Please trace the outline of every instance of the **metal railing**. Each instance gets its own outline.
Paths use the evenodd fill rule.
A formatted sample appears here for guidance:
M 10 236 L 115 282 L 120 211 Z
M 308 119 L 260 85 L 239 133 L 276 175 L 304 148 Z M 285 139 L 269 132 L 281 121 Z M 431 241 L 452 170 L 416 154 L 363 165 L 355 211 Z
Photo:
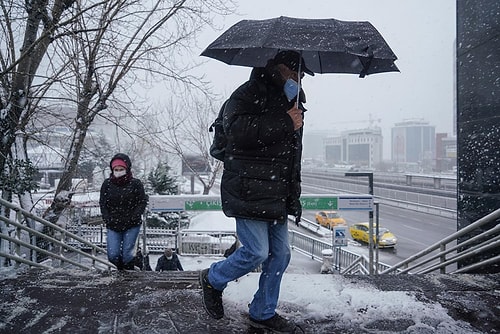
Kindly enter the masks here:
M 355 274 L 360 273 L 365 274 L 369 273 L 369 259 L 364 255 L 360 255 L 340 247 L 333 247 L 331 243 L 319 240 L 299 232 L 290 230 L 289 233 L 289 240 L 291 248 L 311 257 L 312 260 L 323 261 L 325 256 L 324 250 L 331 250 L 334 258 L 333 263 L 334 267 L 332 272 L 338 272 L 342 274 Z M 390 265 L 379 262 L 374 264 L 374 272 L 379 272 L 391 268 Z
M 82 237 L 72 233 L 61 227 L 35 215 L 7 201 L 0 199 L 0 205 L 6 209 L 12 210 L 16 219 L 13 219 L 0 215 L 0 220 L 4 222 L 7 228 L 13 227 L 12 233 L 0 233 L 2 243 L 6 241 L 9 243 L 10 252 L 4 252 L 5 247 L 0 248 L 0 256 L 6 259 L 1 265 L 12 263 L 16 269 L 22 264 L 29 266 L 47 268 L 73 266 L 84 270 L 105 269 L 110 269 L 116 267 L 98 255 L 106 254 L 106 250 L 96 245 Z M 44 228 L 49 229 L 51 233 L 44 233 L 36 229 L 28 226 L 33 226 L 36 222 L 40 223 Z M 87 253 L 82 248 L 88 249 Z M 34 221 L 29 223 L 28 220 Z M 45 259 L 40 260 L 41 257 Z
M 0 252 L 0 257 L 13 261 L 16 268 L 21 264 L 46 268 L 55 267 L 54 262 L 59 261 L 58 266 L 72 265 L 84 269 L 95 269 L 96 262 L 108 268 L 115 267 L 105 260 L 106 234 L 106 228 L 102 225 L 71 224 L 63 228 L 22 209 L 11 203 L 0 199 L 1 205 L 15 212 L 15 219 L 0 218 L 6 225 L 14 229 L 14 236 L 3 233 L 0 238 L 10 243 L 10 252 Z M 197 255 L 220 256 L 237 240 L 235 231 L 176 230 L 156 228 L 141 229 L 139 238 L 146 246 L 149 253 L 162 253 L 166 247 L 175 248 L 181 255 Z M 312 260 L 323 262 L 323 250 L 328 249 L 334 249 L 336 259 L 335 265 L 339 270 L 343 267 L 349 268 L 350 273 L 365 271 L 352 268 L 352 263 L 357 264 L 357 268 L 366 268 L 367 258 L 354 253 L 337 247 L 333 248 L 331 244 L 291 230 L 290 235 L 291 248 L 310 256 Z M 43 226 L 52 229 L 50 235 L 28 226 L 27 219 L 38 222 Z M 38 255 L 43 255 L 52 260 L 52 265 L 48 265 L 48 261 L 37 261 Z M 390 266 L 383 264 L 379 264 L 379 270 L 385 270 Z M 51 247 L 40 247 L 39 240 Z
M 159 228 L 146 228 L 145 232 L 141 229 L 140 238 L 143 246 L 145 244 L 149 253 L 162 253 L 166 247 L 176 249 L 178 254 L 185 256 L 223 256 L 225 251 L 237 240 L 236 231 L 196 230 L 187 229 L 179 230 L 175 230 Z M 323 250 L 332 250 L 335 257 L 334 265 L 337 272 L 346 273 L 366 273 L 369 267 L 369 261 L 367 257 L 347 250 L 339 247 L 332 247 L 331 242 L 326 242 L 296 231 L 289 230 L 289 241 L 292 249 L 311 257 L 311 259 L 320 262 L 324 260 Z M 87 226 L 85 227 L 76 227 L 72 228 L 73 233 L 77 234 L 91 242 L 102 244 L 105 248 L 106 234 L 106 230 L 101 226 Z M 375 263 L 374 266 L 376 273 L 391 267 L 383 263 Z M 318 225 L 314 223 L 308 222 L 312 225 Z
M 82 224 L 76 218 L 77 224 L 69 224 L 65 229 L 18 207 L 9 202 L 0 199 L 0 204 L 14 211 L 16 216 L 15 220 L 0 217 L 7 225 L 15 229 L 14 237 L 7 234 L 0 234 L 1 238 L 10 243 L 10 252 L 0 252 L 0 256 L 14 262 L 16 267 L 22 264 L 40 267 L 50 267 L 47 263 L 38 261 L 37 256 L 42 255 L 59 262 L 58 266 L 73 265 L 83 269 L 94 269 L 97 262 L 109 268 L 115 267 L 105 260 L 106 234 L 106 228 L 101 224 L 94 225 Z M 176 249 L 182 255 L 196 255 L 221 256 L 237 239 L 235 231 L 177 230 L 157 228 L 145 228 L 141 228 L 139 240 L 149 253 L 162 253 L 167 247 Z M 365 273 L 368 261 L 365 257 L 338 247 L 332 247 L 331 243 L 325 242 L 290 229 L 290 243 L 292 248 L 304 254 L 311 256 L 312 260 L 322 262 L 324 258 L 323 251 L 331 248 L 335 254 L 335 267 L 339 271 L 343 268 L 347 268 L 349 273 Z M 53 230 L 49 235 L 29 226 L 28 219 L 38 222 L 43 226 Z M 379 271 L 387 269 L 388 265 L 380 263 L 375 265 Z M 43 240 L 44 244 L 51 247 L 40 247 L 38 241 Z M 85 265 L 81 259 L 86 259 L 92 265 Z
M 428 247 L 407 259 L 398 263 L 390 268 L 382 271 L 381 274 L 393 273 L 397 271 L 401 273 L 423 274 L 439 270 L 440 273 L 466 273 L 482 267 L 492 265 L 500 262 L 500 255 L 495 255 L 495 251 L 500 247 L 500 224 L 493 224 L 496 221 L 500 220 L 500 208 L 460 230 Z M 480 256 L 484 257 L 484 260 L 467 265 L 457 269 L 453 267 L 452 271 L 447 271 L 448 266 L 456 266 L 457 263 L 473 257 L 476 258 Z M 475 236 L 457 244 L 459 238 L 475 234 Z M 492 224 L 491 227 L 487 227 L 486 224 Z
M 139 235 L 138 244 L 142 246 L 146 245 L 147 252 L 151 254 L 162 254 L 166 248 L 175 249 L 178 254 L 183 255 L 198 255 L 223 256 L 225 251 L 237 240 L 235 231 L 194 230 L 188 229 L 177 230 L 173 229 L 157 228 L 144 228 L 142 225 Z M 79 236 L 92 244 L 98 245 L 104 248 L 106 247 L 106 238 L 107 230 L 103 225 L 86 226 L 82 225 L 80 226 L 70 226 L 67 230 L 74 234 Z M 73 240 L 71 243 L 74 247 L 86 248 L 85 244 L 81 244 Z
M 235 243 L 237 239 L 235 231 L 215 231 L 193 230 L 181 230 L 179 237 L 179 250 L 180 254 L 199 255 L 211 255 L 220 256 L 224 255 L 225 251 L 231 247 Z
M 53 260 L 52 267 L 71 265 L 87 270 L 95 269 L 97 265 L 109 269 L 115 267 L 105 259 L 105 229 L 102 225 L 94 226 L 79 226 L 72 229 L 66 229 L 45 220 L 0 198 L 0 204 L 14 212 L 15 219 L 10 219 L 0 215 L 0 219 L 10 228 L 10 233 L 1 233 L 0 238 L 9 243 L 10 252 L 5 252 L 5 246 L 0 251 L 0 256 L 13 263 L 17 267 L 21 264 L 39 267 L 51 267 L 48 262 L 38 261 L 37 256 L 43 255 Z M 456 269 L 456 263 L 471 257 L 489 253 L 500 246 L 500 225 L 496 224 L 486 230 L 481 230 L 484 226 L 500 219 L 500 208 L 492 213 L 444 239 L 434 244 L 405 260 L 393 266 L 381 263 L 374 263 L 373 272 L 382 274 L 397 273 L 426 273 L 438 270 L 442 273 L 446 273 L 448 268 L 452 268 L 452 273 L 467 272 L 483 266 L 500 262 L 500 255 L 491 256 L 482 261 Z M 150 252 L 161 252 L 167 247 L 176 248 L 181 255 L 209 255 L 220 256 L 236 241 L 236 233 L 232 231 L 170 230 L 150 228 L 141 232 Z M 293 249 L 310 256 L 312 260 L 323 262 L 324 256 L 323 250 L 332 249 L 335 257 L 335 269 L 342 274 L 365 273 L 370 272 L 370 263 L 366 257 L 349 251 L 340 247 L 334 247 L 330 243 L 290 230 L 290 244 Z M 29 219 L 53 231 L 49 235 L 31 227 L 34 223 L 28 224 Z M 475 235 L 458 245 L 456 240 L 469 235 Z M 40 240 L 51 247 L 40 247 Z

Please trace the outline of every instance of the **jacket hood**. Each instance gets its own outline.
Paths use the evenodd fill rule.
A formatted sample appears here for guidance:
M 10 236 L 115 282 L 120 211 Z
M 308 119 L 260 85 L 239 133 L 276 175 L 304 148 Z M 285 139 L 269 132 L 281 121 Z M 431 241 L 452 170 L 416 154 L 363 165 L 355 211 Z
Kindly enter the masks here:
M 131 169 L 132 164 L 130 159 L 129 156 L 123 153 L 116 153 L 110 161 L 109 166 L 112 171 L 112 164 L 113 160 L 117 159 L 121 159 L 122 160 L 126 163 L 127 167 L 127 171 L 130 171 Z
M 285 82 L 276 66 L 271 64 L 267 64 L 269 65 L 265 67 L 256 67 L 252 69 L 250 76 L 250 80 L 258 80 L 266 82 L 282 89 Z M 299 94 L 299 99 L 301 103 L 306 103 L 306 96 L 304 91 L 301 86 Z

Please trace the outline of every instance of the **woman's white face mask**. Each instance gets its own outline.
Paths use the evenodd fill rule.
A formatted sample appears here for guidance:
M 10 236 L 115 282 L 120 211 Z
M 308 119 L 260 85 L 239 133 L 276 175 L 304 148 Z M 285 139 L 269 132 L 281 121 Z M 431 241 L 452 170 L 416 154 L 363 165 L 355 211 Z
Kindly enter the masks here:
M 113 171 L 113 173 L 114 177 L 118 178 L 123 176 L 126 175 L 126 170 L 121 170 L 117 171 Z

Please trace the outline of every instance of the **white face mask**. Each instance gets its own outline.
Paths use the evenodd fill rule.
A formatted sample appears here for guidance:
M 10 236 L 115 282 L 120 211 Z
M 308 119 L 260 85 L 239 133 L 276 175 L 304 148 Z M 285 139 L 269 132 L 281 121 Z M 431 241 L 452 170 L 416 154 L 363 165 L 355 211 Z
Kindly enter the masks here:
M 170 260 L 174 257 L 172 256 L 167 256 L 167 259 Z
M 117 178 L 121 177 L 125 175 L 126 175 L 126 170 L 123 170 L 119 171 L 113 171 L 113 175 Z

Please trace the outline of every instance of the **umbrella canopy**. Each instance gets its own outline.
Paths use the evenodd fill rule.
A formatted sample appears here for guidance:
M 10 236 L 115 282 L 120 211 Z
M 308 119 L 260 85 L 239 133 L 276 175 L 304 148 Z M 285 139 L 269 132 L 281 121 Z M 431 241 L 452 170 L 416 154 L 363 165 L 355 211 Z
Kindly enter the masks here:
M 228 64 L 255 67 L 262 67 L 266 65 L 268 59 L 272 58 L 281 50 L 292 50 L 300 52 L 305 61 L 307 67 L 316 73 L 346 73 L 359 74 L 361 78 L 369 74 L 385 72 L 399 71 L 394 62 L 397 58 L 382 36 L 370 22 L 343 21 L 332 19 L 308 19 L 294 18 L 281 16 L 281 17 L 263 20 L 243 20 L 232 26 L 206 48 L 201 55 L 216 59 Z

